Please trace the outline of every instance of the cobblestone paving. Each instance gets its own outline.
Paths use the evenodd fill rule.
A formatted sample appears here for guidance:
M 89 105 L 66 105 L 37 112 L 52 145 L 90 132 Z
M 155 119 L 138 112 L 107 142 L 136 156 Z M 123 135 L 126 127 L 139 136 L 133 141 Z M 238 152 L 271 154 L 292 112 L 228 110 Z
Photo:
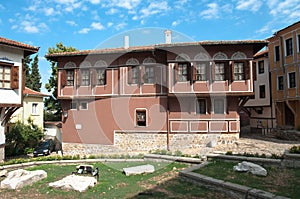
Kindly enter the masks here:
M 229 151 L 233 151 L 231 152 L 236 153 L 242 154 L 246 152 L 247 153 L 255 154 L 257 153 L 261 155 L 261 154 L 270 155 L 274 154 L 279 155 L 283 155 L 284 151 L 289 149 L 293 146 L 296 145 L 300 145 L 300 142 L 292 141 L 287 141 L 275 139 L 272 135 L 264 135 L 247 133 L 246 135 L 241 136 L 241 138 L 231 144 L 224 145 L 220 145 L 216 146 L 212 151 L 216 153 L 220 152 L 225 153 Z

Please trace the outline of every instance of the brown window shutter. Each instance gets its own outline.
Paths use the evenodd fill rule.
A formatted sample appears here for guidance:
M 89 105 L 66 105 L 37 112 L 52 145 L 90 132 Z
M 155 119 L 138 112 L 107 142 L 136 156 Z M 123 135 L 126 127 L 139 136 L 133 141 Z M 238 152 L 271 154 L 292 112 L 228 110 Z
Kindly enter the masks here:
M 217 63 L 214 62 L 211 68 L 212 69 L 211 74 L 212 72 L 212 81 L 215 81 L 215 64 Z
M 225 80 L 228 80 L 229 82 L 230 78 L 230 67 L 229 62 L 225 62 L 224 64 L 224 68 L 225 72 L 224 70 L 225 74 Z
M 192 63 L 194 64 L 191 66 L 192 77 L 192 81 L 195 82 L 197 79 L 196 63 Z
M 11 89 L 18 89 L 19 87 L 19 67 L 17 66 L 12 66 L 11 69 Z
M 257 79 L 257 73 L 256 70 L 257 72 L 256 66 L 256 62 L 254 61 L 252 61 L 253 77 L 253 80 L 256 81 Z
M 91 82 L 91 86 L 94 87 L 97 83 L 97 78 L 96 80 L 97 76 L 96 71 L 94 68 L 91 68 L 90 71 Z
M 81 86 L 82 78 L 81 72 L 80 69 L 77 69 L 76 72 L 76 79 L 77 81 L 76 82 L 77 86 Z
M 173 74 L 174 76 L 174 82 L 175 84 L 178 80 L 178 75 L 179 77 L 178 70 L 178 63 L 175 63 Z
M 244 69 L 245 77 L 246 81 L 248 79 L 250 79 L 250 66 L 248 61 L 245 61 L 244 64 Z
M 63 87 L 67 85 L 67 75 L 66 70 L 61 70 L 60 73 L 61 82 L 61 86 Z
M 209 62 L 207 62 L 206 67 L 206 80 L 210 81 L 211 79 L 211 73 L 212 69 Z
M 211 112 L 211 98 L 207 98 L 206 100 L 206 104 L 207 112 L 209 115 Z
M 231 61 L 231 67 L 230 65 L 231 69 L 231 80 L 233 83 L 234 79 L 234 61 Z
M 162 67 L 160 66 L 156 66 L 154 70 L 155 82 L 156 84 L 161 85 L 162 85 L 162 81 L 161 77 L 163 77 L 162 73 L 163 71 L 162 72 Z
M 127 67 L 127 78 L 128 84 L 132 84 L 133 83 L 132 78 L 132 67 Z
M 145 70 L 145 66 L 139 66 L 139 73 L 138 71 L 139 76 L 140 84 L 144 84 L 144 80 Z

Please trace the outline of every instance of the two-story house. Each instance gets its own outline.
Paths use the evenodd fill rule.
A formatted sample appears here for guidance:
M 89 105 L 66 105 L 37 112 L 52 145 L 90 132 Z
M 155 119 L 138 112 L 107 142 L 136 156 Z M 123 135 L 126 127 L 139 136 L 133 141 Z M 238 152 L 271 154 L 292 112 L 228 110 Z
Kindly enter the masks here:
M 43 129 L 44 125 L 44 97 L 48 97 L 49 95 L 44 94 L 40 92 L 32 90 L 32 89 L 26 87 L 23 91 L 23 106 L 16 111 L 11 117 L 9 123 L 15 123 L 19 121 L 25 124 L 28 124 L 28 120 L 32 121 L 32 122 L 40 128 Z
M 271 90 L 271 76 L 269 70 L 269 58 L 268 54 L 269 50 L 265 49 L 255 54 L 253 62 L 255 67 L 254 74 L 254 88 L 255 94 L 254 98 L 249 100 L 244 106 L 248 112 L 250 116 L 250 122 L 251 132 L 257 132 L 261 133 L 266 134 L 272 131 L 272 129 L 276 128 L 276 124 L 275 111 L 274 104 L 272 103 Z
M 11 116 L 18 108 L 22 106 L 23 97 L 24 79 L 24 71 L 23 60 L 25 57 L 38 52 L 39 48 L 28 45 L 23 43 L 0 37 L 0 160 L 4 159 L 5 133 L 5 127 Z
M 273 36 L 269 38 L 269 52 L 270 70 L 272 78 L 272 97 L 276 112 L 277 125 L 280 127 L 296 128 L 300 128 L 300 21 L 299 21 L 291 25 L 276 32 Z
M 120 152 L 127 153 L 147 152 L 151 150 L 160 149 L 178 150 L 199 153 L 207 144 L 225 144 L 239 138 L 240 129 L 239 125 L 240 121 L 238 111 L 253 94 L 253 55 L 268 44 L 266 40 L 248 40 L 246 41 L 209 41 L 186 43 L 170 43 L 155 45 L 118 48 L 77 51 L 45 55 L 46 57 L 58 63 L 58 97 L 61 101 L 63 111 L 62 120 L 62 137 L 64 153 L 85 154 L 114 153 Z

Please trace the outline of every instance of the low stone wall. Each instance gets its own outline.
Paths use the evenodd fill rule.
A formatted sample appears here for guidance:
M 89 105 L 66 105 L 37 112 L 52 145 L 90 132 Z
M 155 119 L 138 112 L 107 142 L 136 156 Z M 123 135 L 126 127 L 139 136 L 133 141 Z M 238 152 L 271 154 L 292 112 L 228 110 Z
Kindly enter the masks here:
M 72 155 L 109 154 L 131 154 L 148 153 L 151 149 L 151 151 L 160 150 L 167 150 L 167 134 L 163 133 L 134 133 L 116 132 L 114 137 L 115 139 L 115 144 L 113 145 L 84 144 L 80 143 L 63 143 L 63 150 L 64 154 Z M 169 134 L 169 147 L 170 151 L 174 152 L 178 150 L 185 154 L 189 154 L 193 155 L 200 154 L 207 154 L 214 146 L 218 145 L 229 144 L 234 142 L 239 139 L 239 134 L 192 134 L 185 133 L 181 134 Z

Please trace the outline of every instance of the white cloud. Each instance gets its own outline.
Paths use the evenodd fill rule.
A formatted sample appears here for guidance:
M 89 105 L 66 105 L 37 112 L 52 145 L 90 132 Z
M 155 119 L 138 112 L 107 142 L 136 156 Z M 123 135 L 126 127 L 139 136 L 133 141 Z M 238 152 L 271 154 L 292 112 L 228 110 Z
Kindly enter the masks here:
M 100 0 L 89 0 L 90 3 L 95 4 L 99 4 L 100 2 Z
M 270 10 L 270 14 L 274 16 L 276 16 L 280 14 L 286 14 L 288 18 L 289 17 L 288 15 L 293 13 L 295 12 L 299 12 L 300 6 L 300 0 L 283 0 L 285 1 L 270 0 L 270 2 L 268 2 L 268 6 Z
M 118 24 L 114 27 L 117 31 L 118 30 L 122 29 L 128 24 L 124 22 L 123 22 Z
M 86 34 L 92 29 L 88 28 L 84 28 L 80 30 L 77 32 L 80 34 Z
M 237 8 L 239 10 L 249 10 L 253 12 L 255 12 L 259 10 L 262 5 L 262 2 L 258 0 L 239 0 L 237 3 L 236 9 Z
M 208 9 L 204 10 L 205 11 L 200 12 L 200 16 L 204 18 L 204 19 L 208 19 L 219 18 L 219 7 L 217 3 L 210 3 L 208 4 L 207 5 Z
M 173 27 L 175 27 L 181 23 L 177 20 L 178 21 L 173 21 L 172 24 Z
M 110 0 L 108 4 L 107 2 L 107 7 L 118 7 L 130 10 L 134 9 L 140 4 L 141 0 Z
M 50 16 L 54 14 L 54 9 L 52 8 L 46 8 L 44 9 L 45 13 L 46 16 Z
M 157 15 L 155 14 L 163 13 L 169 9 L 168 2 L 166 1 L 163 1 L 159 2 L 151 2 L 148 7 L 144 8 L 140 10 L 141 15 L 140 18 L 144 18 L 148 17 L 152 15 Z
M 23 21 L 21 24 L 22 29 L 26 32 L 29 33 L 39 33 L 39 31 L 38 27 L 31 22 L 27 21 Z
M 109 10 L 105 12 L 105 13 L 109 15 L 113 15 L 117 13 L 118 11 L 118 9 L 114 8 L 110 8 Z
M 102 30 L 106 28 L 102 25 L 102 24 L 98 22 L 99 23 L 94 22 L 91 24 L 91 28 L 95 30 Z
M 107 27 L 110 27 L 114 24 L 112 22 L 108 22 L 107 25 Z
M 77 26 L 76 22 L 74 21 L 67 21 L 65 22 L 71 26 Z

